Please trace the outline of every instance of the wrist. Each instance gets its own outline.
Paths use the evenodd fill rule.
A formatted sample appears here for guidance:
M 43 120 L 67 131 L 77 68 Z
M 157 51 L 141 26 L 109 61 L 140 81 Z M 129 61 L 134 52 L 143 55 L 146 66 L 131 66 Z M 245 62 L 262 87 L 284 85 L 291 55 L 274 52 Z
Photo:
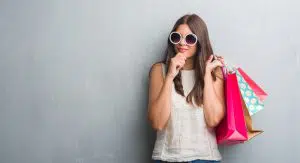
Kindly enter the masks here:
M 204 76 L 204 80 L 208 80 L 212 79 L 212 76 L 210 71 L 207 71 Z
M 174 79 L 174 77 L 173 76 L 168 74 L 166 77 L 166 81 L 173 81 Z

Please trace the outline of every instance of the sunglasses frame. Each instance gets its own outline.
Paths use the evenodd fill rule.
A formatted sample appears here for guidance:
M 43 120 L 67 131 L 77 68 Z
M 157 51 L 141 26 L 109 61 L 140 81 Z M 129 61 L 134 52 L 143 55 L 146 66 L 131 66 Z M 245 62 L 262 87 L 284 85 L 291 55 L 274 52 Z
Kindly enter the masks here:
M 183 37 L 179 32 L 171 32 L 169 36 L 169 39 L 171 43 L 175 45 L 180 43 L 182 40 L 183 39 L 186 45 L 193 46 L 198 42 L 198 38 L 197 37 L 194 33 L 190 33 Z M 189 35 L 191 35 L 195 37 L 196 39 L 195 43 L 191 44 L 188 44 L 186 41 L 186 37 Z M 179 34 L 180 38 L 179 42 L 177 43 L 173 42 L 171 38 L 172 34 L 175 34 L 173 33 Z

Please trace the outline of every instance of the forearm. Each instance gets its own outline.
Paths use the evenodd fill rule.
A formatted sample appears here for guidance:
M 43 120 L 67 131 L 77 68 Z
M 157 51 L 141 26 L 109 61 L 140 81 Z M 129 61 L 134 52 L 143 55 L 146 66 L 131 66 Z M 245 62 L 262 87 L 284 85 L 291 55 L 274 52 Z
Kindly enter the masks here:
M 173 79 L 170 77 L 166 77 L 162 88 L 157 99 L 154 101 L 153 102 L 150 107 L 150 117 L 152 124 L 152 126 L 154 129 L 161 130 L 164 128 L 169 118 L 171 110 L 171 94 Z
M 223 105 L 222 101 L 220 99 L 217 94 L 213 84 L 214 81 L 213 81 L 211 73 L 205 73 L 208 75 L 205 75 L 204 80 L 205 84 L 204 85 L 203 99 L 204 109 L 204 113 L 207 124 L 211 127 L 214 127 L 219 123 L 220 119 L 220 114 L 222 113 Z

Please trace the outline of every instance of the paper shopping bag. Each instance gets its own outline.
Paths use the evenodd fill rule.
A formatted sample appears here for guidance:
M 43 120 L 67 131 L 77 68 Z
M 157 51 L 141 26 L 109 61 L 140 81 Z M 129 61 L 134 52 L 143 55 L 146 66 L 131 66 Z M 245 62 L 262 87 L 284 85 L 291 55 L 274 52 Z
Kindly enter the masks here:
M 239 67 L 237 69 L 238 71 L 244 79 L 249 86 L 251 87 L 254 92 L 259 98 L 262 101 L 264 101 L 267 96 L 268 96 L 266 92 L 259 86 Z
M 248 83 L 245 80 L 239 71 L 236 71 L 237 79 L 239 87 L 242 97 L 247 109 L 248 109 L 250 116 L 251 116 L 264 109 L 264 105 L 263 103 L 255 93 Z
M 217 143 L 220 144 L 235 144 L 243 142 L 247 140 L 248 140 L 248 136 L 245 119 L 243 107 L 242 100 L 239 88 L 238 86 L 237 77 L 235 73 L 228 73 L 224 74 L 224 90 L 226 106 L 226 111 L 225 116 L 216 129 L 216 135 Z
M 248 141 L 253 138 L 257 136 L 262 133 L 264 132 L 261 130 L 254 129 L 253 126 L 252 119 L 247 108 L 246 109 L 246 105 L 244 101 L 242 101 L 242 104 L 244 115 L 245 120 L 247 129 L 247 133 L 248 137 L 247 141 Z

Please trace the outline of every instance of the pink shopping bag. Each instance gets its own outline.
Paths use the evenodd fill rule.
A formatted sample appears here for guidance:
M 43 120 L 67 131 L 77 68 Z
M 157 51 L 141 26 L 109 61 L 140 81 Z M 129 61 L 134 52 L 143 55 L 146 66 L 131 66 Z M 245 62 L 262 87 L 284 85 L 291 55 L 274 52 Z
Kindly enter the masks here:
M 238 86 L 237 77 L 235 73 L 227 73 L 229 74 L 224 74 L 225 83 L 224 87 L 225 89 L 226 111 L 225 115 L 226 114 L 224 118 L 217 127 L 216 129 L 216 133 L 217 143 L 220 144 L 235 144 L 243 142 L 248 140 L 248 136 L 246 124 L 244 114 L 243 105 L 239 88 Z
M 261 101 L 264 101 L 267 96 L 267 93 L 258 85 L 240 68 L 237 68 L 237 69 L 247 83 L 252 89 L 254 92 L 258 97 Z

